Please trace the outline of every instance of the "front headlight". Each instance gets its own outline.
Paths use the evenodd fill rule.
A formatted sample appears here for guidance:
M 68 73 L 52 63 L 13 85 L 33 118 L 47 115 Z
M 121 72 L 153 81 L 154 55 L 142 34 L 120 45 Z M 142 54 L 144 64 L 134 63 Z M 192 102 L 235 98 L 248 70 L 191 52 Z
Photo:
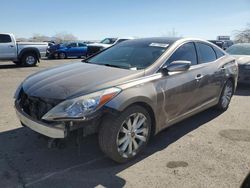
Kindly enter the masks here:
M 53 108 L 47 113 L 42 117 L 42 119 L 50 121 L 75 120 L 81 120 L 85 119 L 86 116 L 96 111 L 113 98 L 122 90 L 119 88 L 114 87 L 112 88 L 111 88 L 95 92 L 87 95 L 64 101 Z

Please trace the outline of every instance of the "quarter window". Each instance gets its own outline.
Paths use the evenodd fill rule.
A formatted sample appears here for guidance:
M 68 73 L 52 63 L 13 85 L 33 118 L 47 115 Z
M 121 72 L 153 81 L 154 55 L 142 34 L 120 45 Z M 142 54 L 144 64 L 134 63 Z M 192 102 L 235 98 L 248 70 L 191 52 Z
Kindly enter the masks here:
M 0 43 L 7 43 L 11 42 L 11 37 L 9 35 L 1 34 L 0 35 Z
M 211 62 L 216 60 L 216 55 L 212 47 L 206 44 L 202 43 L 197 43 L 197 47 L 199 58 L 199 62 L 202 63 L 206 63 Z
M 183 44 L 182 46 L 177 49 L 167 61 L 166 64 L 169 64 L 173 62 L 174 61 L 190 61 L 192 66 L 197 64 L 197 57 L 195 48 L 194 43 L 190 42 L 190 43 Z

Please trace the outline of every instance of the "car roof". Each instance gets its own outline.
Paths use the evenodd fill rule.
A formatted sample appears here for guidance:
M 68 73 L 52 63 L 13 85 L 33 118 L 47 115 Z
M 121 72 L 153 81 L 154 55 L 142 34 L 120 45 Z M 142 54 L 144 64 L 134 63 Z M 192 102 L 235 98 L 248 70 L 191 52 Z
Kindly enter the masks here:
M 135 37 L 121 37 L 117 38 L 117 40 L 122 39 L 127 39 L 128 40 L 135 39 Z
M 164 37 L 153 37 L 151 38 L 145 38 L 135 39 L 122 42 L 124 43 L 119 44 L 120 46 L 131 45 L 139 45 L 146 46 L 151 44 L 154 43 L 166 44 L 170 45 L 177 41 L 181 39 L 182 38 L 178 38 Z

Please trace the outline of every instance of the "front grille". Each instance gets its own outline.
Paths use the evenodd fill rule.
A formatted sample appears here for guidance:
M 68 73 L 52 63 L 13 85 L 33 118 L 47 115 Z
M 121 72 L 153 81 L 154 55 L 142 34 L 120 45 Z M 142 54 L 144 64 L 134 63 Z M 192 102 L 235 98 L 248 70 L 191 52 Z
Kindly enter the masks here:
M 18 99 L 20 107 L 22 108 L 24 112 L 33 118 L 37 120 L 41 120 L 42 117 L 50 110 L 60 102 L 58 101 L 45 99 L 37 97 L 29 96 L 21 89 Z

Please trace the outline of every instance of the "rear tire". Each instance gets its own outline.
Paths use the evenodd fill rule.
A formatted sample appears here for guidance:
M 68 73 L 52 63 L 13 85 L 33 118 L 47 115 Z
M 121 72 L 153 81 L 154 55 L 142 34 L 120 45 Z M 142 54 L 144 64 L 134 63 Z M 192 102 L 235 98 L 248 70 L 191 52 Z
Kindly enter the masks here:
M 229 79 L 230 80 L 227 80 L 225 84 L 220 97 L 219 102 L 216 107 L 218 110 L 222 111 L 226 111 L 228 109 L 231 99 L 233 95 L 234 89 L 234 85 L 233 81 Z
M 149 140 L 151 131 L 151 118 L 147 110 L 142 107 L 138 105 L 133 105 L 122 112 L 117 116 L 110 115 L 105 117 L 100 127 L 99 132 L 99 144 L 102 151 L 110 158 L 115 161 L 119 163 L 124 163 L 136 157 L 142 150 L 147 144 Z
M 38 61 L 37 56 L 33 53 L 27 53 L 23 55 L 21 59 L 21 65 L 24 66 L 29 67 L 36 66 L 36 65 Z

